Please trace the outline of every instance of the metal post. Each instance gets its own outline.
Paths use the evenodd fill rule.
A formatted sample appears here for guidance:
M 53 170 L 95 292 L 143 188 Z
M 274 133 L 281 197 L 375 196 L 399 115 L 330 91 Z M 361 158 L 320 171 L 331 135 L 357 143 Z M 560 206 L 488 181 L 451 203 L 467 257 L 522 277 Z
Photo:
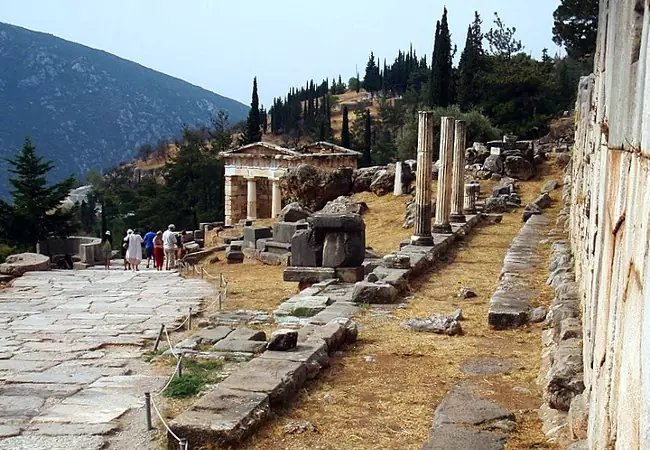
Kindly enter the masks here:
M 179 357 L 177 373 L 177 375 L 180 379 L 182 376 L 182 368 L 183 354 L 181 353 Z
M 146 419 L 147 431 L 149 431 L 153 429 L 151 418 L 151 397 L 149 392 L 145 392 L 145 411 Z
M 180 450 L 188 450 L 188 442 L 186 438 L 181 438 L 179 442 Z
M 220 311 L 222 307 L 222 293 L 220 290 L 218 293 L 218 310 Z
M 192 307 L 189 307 L 188 319 L 187 324 L 187 330 L 191 330 L 192 326 Z
M 161 340 L 165 325 L 163 324 L 161 324 L 160 330 L 155 341 L 155 342 L 153 350 L 155 352 L 157 352 L 159 344 Z

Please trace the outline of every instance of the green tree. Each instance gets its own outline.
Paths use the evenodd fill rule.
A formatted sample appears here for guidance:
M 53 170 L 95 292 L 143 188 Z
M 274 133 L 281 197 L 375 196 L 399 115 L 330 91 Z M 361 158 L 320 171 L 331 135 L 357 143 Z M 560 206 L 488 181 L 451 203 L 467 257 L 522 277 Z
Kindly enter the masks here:
M 598 23 L 599 5 L 599 0 L 562 0 L 560 4 L 554 13 L 553 39 L 556 44 L 564 46 L 568 55 L 572 58 L 579 60 L 592 58 L 595 52 Z
M 343 106 L 342 121 L 341 144 L 344 148 L 350 148 L 350 136 L 349 125 L 348 110 L 347 106 Z
M 447 10 L 445 7 L 442 18 L 436 28 L 436 35 L 432 63 L 432 69 L 429 90 L 429 107 L 440 106 L 446 107 L 454 101 L 452 92 L 453 84 L 452 55 L 452 49 L 451 36 L 449 31 L 447 15 Z
M 243 145 L 249 144 L 260 141 L 262 136 L 261 131 L 260 113 L 257 81 L 256 77 L 254 77 L 251 107 L 246 123 L 246 127 L 240 139 L 240 144 Z
M 363 85 L 366 90 L 372 94 L 379 91 L 381 88 L 381 78 L 379 68 L 375 60 L 374 54 L 371 50 L 371 53 L 369 59 L 367 63 Z
M 488 31 L 484 36 L 489 44 L 491 55 L 508 58 L 522 51 L 524 48 L 520 40 L 515 39 L 514 35 L 516 31 L 516 27 L 506 27 L 505 25 L 496 12 L 494 14 L 495 18 L 494 22 L 495 26 Z
M 12 187 L 10 193 L 13 200 L 13 204 L 0 200 L 0 227 L 2 239 L 5 243 L 12 243 L 29 248 L 33 251 L 38 241 L 51 237 L 64 237 L 69 235 L 77 229 L 74 209 L 64 209 L 61 204 L 75 184 L 75 178 L 72 176 L 60 182 L 48 186 L 47 175 L 54 167 L 52 163 L 37 155 L 36 150 L 29 139 L 26 139 L 22 150 L 17 156 L 6 160 L 12 166 L 8 171 L 16 177 L 8 179 Z
M 483 34 L 481 30 L 481 25 L 482 21 L 478 13 L 479 12 L 475 12 L 475 18 L 472 24 L 468 28 L 465 46 L 460 58 L 458 69 L 458 83 L 457 87 L 458 95 L 458 102 L 462 109 L 466 110 L 479 103 L 481 96 L 481 88 L 478 82 L 478 73 L 484 69 L 483 62 L 484 55 L 482 46 Z

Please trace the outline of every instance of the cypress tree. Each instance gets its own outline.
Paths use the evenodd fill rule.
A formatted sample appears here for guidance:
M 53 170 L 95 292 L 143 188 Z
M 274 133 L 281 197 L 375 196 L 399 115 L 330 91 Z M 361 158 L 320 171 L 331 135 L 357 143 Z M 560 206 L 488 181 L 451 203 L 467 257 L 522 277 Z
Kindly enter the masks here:
M 481 91 L 477 83 L 477 75 L 481 68 L 481 63 L 483 55 L 481 24 L 482 22 L 478 12 L 475 12 L 475 18 L 472 24 L 468 28 L 465 47 L 461 55 L 458 70 L 458 84 L 457 88 L 459 104 L 465 110 L 469 109 L 472 105 L 479 103 Z
M 356 78 L 356 93 L 359 93 L 360 91 L 360 86 L 361 82 L 359 77 L 359 73 L 357 69 Z
M 343 111 L 342 124 L 341 143 L 342 147 L 350 148 L 350 142 L 349 123 L 348 110 L 347 106 L 344 106 Z
M 371 110 L 367 109 L 365 114 L 364 131 L 364 144 L 362 161 L 364 167 L 368 167 L 372 164 L 371 155 L 371 140 L 372 134 L 371 125 L 372 127 L 370 111 Z
M 247 118 L 246 129 L 240 141 L 242 145 L 250 144 L 261 140 L 261 131 L 260 114 L 257 81 L 256 77 L 254 77 L 253 89 L 251 107 Z
M 435 87 L 435 75 L 437 60 L 438 56 L 440 52 L 440 21 L 437 21 L 435 35 L 434 40 L 434 44 L 432 56 L 432 64 L 429 81 L 428 102 L 428 107 L 434 107 L 437 103 L 439 97 L 439 93 Z
M 452 70 L 452 49 L 451 38 L 448 26 L 447 15 L 447 10 L 445 7 L 442 18 L 436 28 L 436 41 L 434 47 L 434 53 L 432 63 L 432 71 L 430 80 L 429 107 L 439 106 L 446 107 L 453 101 L 452 94 L 453 71 Z

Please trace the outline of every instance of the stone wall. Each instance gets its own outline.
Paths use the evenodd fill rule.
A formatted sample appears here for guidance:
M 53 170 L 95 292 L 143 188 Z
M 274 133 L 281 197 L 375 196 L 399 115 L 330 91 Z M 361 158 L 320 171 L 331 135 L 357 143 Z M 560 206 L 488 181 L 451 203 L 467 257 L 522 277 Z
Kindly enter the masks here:
M 238 176 L 227 176 L 225 179 L 225 220 L 226 224 L 231 224 L 236 223 L 242 219 L 246 219 L 247 215 L 247 181 L 245 178 Z
M 37 253 L 49 256 L 66 254 L 79 256 L 82 263 L 92 265 L 97 262 L 101 262 L 103 259 L 101 244 L 101 239 L 92 237 L 77 237 L 73 236 L 64 239 L 58 238 L 51 238 L 37 243 Z
M 601 0 L 597 49 L 593 76 L 581 80 L 576 115 L 577 127 L 572 169 L 572 203 L 569 225 L 577 279 L 582 297 L 585 398 L 589 406 L 588 447 L 596 449 L 615 448 L 625 449 L 650 448 L 650 234 L 650 72 L 647 68 L 650 38 L 650 14 L 648 3 L 635 0 Z

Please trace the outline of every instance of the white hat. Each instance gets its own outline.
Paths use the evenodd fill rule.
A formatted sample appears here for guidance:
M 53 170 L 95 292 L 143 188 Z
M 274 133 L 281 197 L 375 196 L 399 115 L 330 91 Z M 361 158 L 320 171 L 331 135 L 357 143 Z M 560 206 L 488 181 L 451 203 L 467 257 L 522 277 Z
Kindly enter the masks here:
M 105 236 L 106 235 L 110 236 L 111 234 L 110 230 L 108 230 L 105 232 Z
M 132 229 L 128 229 L 127 232 L 127 234 L 132 234 L 133 232 L 133 230 Z

